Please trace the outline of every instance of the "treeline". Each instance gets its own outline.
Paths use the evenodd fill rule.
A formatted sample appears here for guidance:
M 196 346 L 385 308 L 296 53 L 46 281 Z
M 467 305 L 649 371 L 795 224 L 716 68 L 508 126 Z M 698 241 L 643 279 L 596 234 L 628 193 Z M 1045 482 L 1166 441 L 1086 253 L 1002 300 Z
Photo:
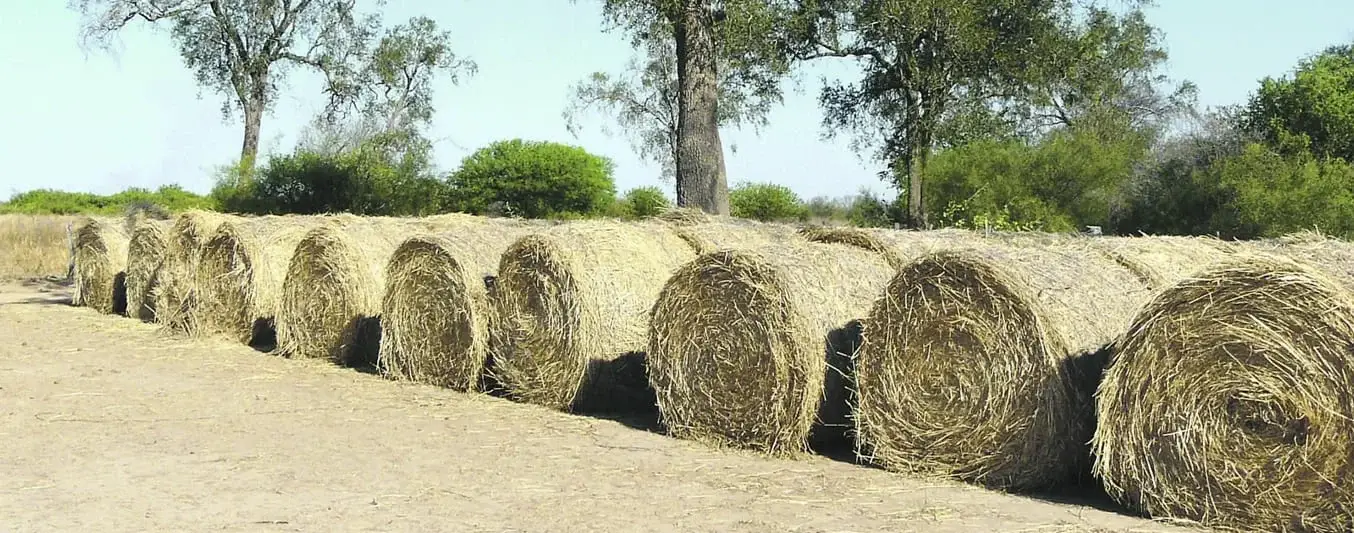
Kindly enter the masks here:
M 186 190 L 177 185 L 164 185 L 153 191 L 142 188 L 132 188 L 110 195 L 40 189 L 19 193 L 6 202 L 0 202 L 0 213 L 15 214 L 55 214 L 59 215 L 80 214 L 121 215 L 133 209 L 140 209 L 165 212 L 192 209 L 215 209 L 217 204 L 213 199 Z

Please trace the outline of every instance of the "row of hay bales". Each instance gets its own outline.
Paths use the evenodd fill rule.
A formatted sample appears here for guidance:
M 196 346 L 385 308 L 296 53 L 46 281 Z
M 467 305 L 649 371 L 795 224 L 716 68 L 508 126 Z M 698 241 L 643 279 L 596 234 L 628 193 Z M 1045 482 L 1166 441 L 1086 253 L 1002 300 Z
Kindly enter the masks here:
M 248 218 L 189 212 L 168 223 L 147 222 L 126 233 L 93 220 L 81 229 L 77 257 L 77 303 L 114 312 L 119 268 L 126 271 L 127 314 L 193 334 L 217 334 L 252 344 L 275 344 L 282 355 L 375 367 L 385 376 L 471 391 L 501 390 L 518 400 L 565 410 L 658 409 L 664 428 L 676 437 L 782 455 L 799 455 L 821 442 L 851 436 L 860 458 L 890 470 L 958 479 L 1006 490 L 1040 490 L 1092 473 L 1117 500 L 1154 516 L 1194 519 L 1210 525 L 1261 530 L 1346 531 L 1354 524 L 1354 479 L 1346 475 L 1354 450 L 1354 247 L 1320 237 L 1243 243 L 1180 237 L 1104 237 L 802 228 L 675 213 L 652 221 L 550 223 L 450 215 L 413 219 L 336 216 Z

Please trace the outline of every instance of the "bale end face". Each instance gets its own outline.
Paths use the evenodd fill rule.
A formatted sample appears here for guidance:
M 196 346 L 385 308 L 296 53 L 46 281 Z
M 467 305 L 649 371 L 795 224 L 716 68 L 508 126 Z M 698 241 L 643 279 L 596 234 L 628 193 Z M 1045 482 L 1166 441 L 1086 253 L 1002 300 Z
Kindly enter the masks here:
M 449 243 L 437 238 L 417 238 L 408 239 L 392 254 L 386 273 L 386 287 L 382 307 L 382 333 L 378 368 L 388 377 L 417 381 L 464 391 L 475 390 L 481 381 L 487 358 L 487 307 L 481 278 L 466 270 L 449 249 Z
M 197 316 L 197 322 L 206 331 L 222 335 L 239 342 L 248 343 L 253 339 L 256 329 L 254 307 L 254 279 L 255 269 L 250 256 L 232 224 L 222 224 L 219 231 L 203 244 L 199 261 L 196 284 L 201 299 L 194 310 Z
M 72 301 L 74 305 L 87 306 L 106 314 L 123 314 L 126 310 L 125 264 L 127 240 L 112 227 L 94 220 L 89 220 L 76 231 L 74 257 L 75 275 Z
M 156 315 L 155 304 L 155 285 L 158 272 L 165 260 L 168 244 L 164 226 L 153 222 L 145 222 L 138 225 L 131 238 L 128 248 L 126 285 L 127 291 L 127 316 L 145 321 L 153 321 Z
M 754 255 L 733 251 L 709 253 L 679 268 L 668 281 L 654 307 L 650 339 L 648 371 L 666 427 L 674 436 L 719 445 L 754 449 L 771 453 L 794 454 L 804 450 L 819 407 L 825 364 L 821 357 L 804 359 L 803 353 L 822 353 L 824 337 L 809 335 L 814 326 L 798 313 L 777 272 L 762 265 Z
M 857 429 L 862 453 L 887 469 L 964 480 L 1002 489 L 1040 488 L 1063 480 L 1084 465 L 1089 428 L 1074 397 L 1057 339 L 1047 334 L 1034 300 L 992 265 L 962 253 L 941 252 L 923 258 L 898 271 L 865 321 L 865 338 L 855 365 L 857 384 Z
M 578 290 L 571 275 L 572 267 L 549 239 L 532 234 L 517 241 L 504 254 L 496 284 L 496 300 L 505 335 L 511 341 L 503 347 L 503 356 L 495 361 L 495 378 L 506 386 L 514 397 L 526 402 L 564 410 L 572 407 L 588 371 L 586 362 L 591 354 L 585 354 L 578 342 L 582 327 Z
M 1117 349 L 1097 396 L 1098 426 L 1092 443 L 1096 456 L 1094 471 L 1115 499 L 1158 517 L 1188 518 L 1212 526 L 1249 530 L 1348 531 L 1354 518 L 1354 478 L 1348 474 L 1354 460 L 1354 298 L 1333 278 L 1287 259 L 1248 257 L 1209 269 L 1164 290 L 1141 311 Z
M 379 317 L 368 315 L 370 309 L 379 309 L 380 297 L 376 292 L 378 283 L 373 278 L 360 249 L 339 227 L 323 226 L 309 231 L 296 248 L 288 267 L 282 288 L 283 294 L 275 322 L 280 352 L 293 358 L 327 358 L 341 365 L 358 366 L 364 361 L 377 359 L 369 352 L 376 352 L 379 332 Z

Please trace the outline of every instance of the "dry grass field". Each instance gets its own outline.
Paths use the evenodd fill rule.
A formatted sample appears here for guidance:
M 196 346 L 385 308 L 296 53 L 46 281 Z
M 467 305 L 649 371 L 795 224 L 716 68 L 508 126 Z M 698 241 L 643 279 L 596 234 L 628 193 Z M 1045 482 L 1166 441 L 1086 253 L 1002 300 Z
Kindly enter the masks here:
M 392 382 L 325 363 L 274 358 L 229 341 L 170 338 L 151 325 L 68 305 L 69 290 L 51 283 L 0 284 L 0 442 L 0 530 L 21 531 L 736 531 L 1109 532 L 1188 531 L 1093 506 L 1006 495 L 953 482 L 924 481 L 821 457 L 792 461 L 714 449 L 610 421 L 424 385 Z
M 66 275 L 69 258 L 69 250 L 67 238 L 67 226 L 77 220 L 77 217 L 40 215 L 0 215 L 0 279 L 16 279 Z

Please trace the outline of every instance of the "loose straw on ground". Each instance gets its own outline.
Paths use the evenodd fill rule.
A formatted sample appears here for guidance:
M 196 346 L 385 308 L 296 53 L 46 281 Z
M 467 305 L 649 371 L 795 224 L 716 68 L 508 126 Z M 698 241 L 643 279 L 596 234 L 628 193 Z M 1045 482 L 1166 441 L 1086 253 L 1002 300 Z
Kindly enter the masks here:
M 298 244 L 289 262 L 282 288 L 282 298 L 276 318 L 278 348 L 281 353 L 294 358 L 325 358 L 343 366 L 374 367 L 379 349 L 381 298 L 384 292 L 386 266 L 393 252 L 404 239 L 416 234 L 484 225 L 487 219 L 465 215 L 445 215 L 423 218 L 361 217 L 344 214 L 332 217 L 331 221 L 306 233 Z
M 107 220 L 87 218 L 75 229 L 74 257 L 75 269 L 73 300 L 74 305 L 91 307 L 105 314 L 122 314 L 126 309 L 125 270 L 127 257 L 128 237 L 121 224 Z
M 1209 526 L 1246 530 L 1329 532 L 1349 531 L 1354 518 L 1354 351 L 1354 247 L 1341 241 L 1309 240 L 1294 242 L 1250 243 L 1226 262 L 1196 273 L 1160 293 L 1137 315 L 1117 349 L 1097 396 L 1099 422 L 1093 443 L 1096 472 L 1113 498 L 1157 517 L 1187 518 Z
M 127 255 L 126 272 L 127 316 L 144 321 L 154 321 L 156 316 L 154 284 L 157 280 L 157 275 L 164 262 L 168 252 L 168 234 L 171 223 L 157 220 L 143 220 L 136 224 L 130 239 Z
M 648 356 L 650 381 L 656 393 L 664 424 L 674 436 L 714 444 L 792 455 L 805 450 L 815 425 L 845 425 L 845 409 L 831 404 L 843 396 L 829 392 L 829 377 L 840 371 L 828 362 L 853 352 L 859 335 L 852 321 L 861 317 L 894 271 L 882 255 L 847 245 L 784 241 L 759 246 L 709 252 L 680 267 L 667 282 L 654 307 Z
M 904 266 L 885 289 L 865 320 L 865 339 L 856 362 L 858 404 L 856 420 L 861 455 L 890 470 L 961 479 L 1001 489 L 1020 490 L 1044 488 L 1073 478 L 1088 470 L 1087 444 L 1093 428 L 1091 396 L 1105 356 L 1105 347 L 1120 334 L 1151 294 L 1140 278 L 1084 239 L 996 238 L 982 246 L 929 254 Z
M 380 341 L 379 368 L 386 377 L 423 382 L 464 391 L 484 389 L 483 378 L 494 345 L 496 321 L 489 291 L 497 272 L 500 257 L 510 244 L 530 233 L 548 227 L 547 223 L 505 219 L 488 219 L 483 225 L 468 225 L 446 232 L 415 236 L 403 241 L 392 254 L 385 269 L 386 282 L 381 309 L 382 336 Z
M 202 245 L 211 237 L 222 222 L 240 218 L 233 216 L 208 211 L 190 210 L 176 216 L 168 232 L 168 248 L 161 266 L 153 276 L 149 286 L 153 297 L 157 323 L 167 330 L 195 335 L 201 331 L 192 320 L 197 302 L 195 280 Z
M 224 221 L 202 245 L 194 284 L 197 289 L 198 305 L 188 311 L 193 315 L 190 321 L 197 324 L 204 333 L 217 334 L 242 343 L 263 346 L 275 343 L 275 320 L 287 268 L 298 244 L 308 231 L 324 223 L 325 218 L 312 216 L 265 216 Z
M 642 354 L 646 350 L 650 311 L 665 281 L 678 266 L 696 257 L 690 246 L 662 222 L 579 221 L 519 239 L 502 255 L 495 297 L 504 329 L 504 344 L 495 361 L 495 377 L 519 400 L 559 409 L 624 411 L 654 408 L 643 370 Z

